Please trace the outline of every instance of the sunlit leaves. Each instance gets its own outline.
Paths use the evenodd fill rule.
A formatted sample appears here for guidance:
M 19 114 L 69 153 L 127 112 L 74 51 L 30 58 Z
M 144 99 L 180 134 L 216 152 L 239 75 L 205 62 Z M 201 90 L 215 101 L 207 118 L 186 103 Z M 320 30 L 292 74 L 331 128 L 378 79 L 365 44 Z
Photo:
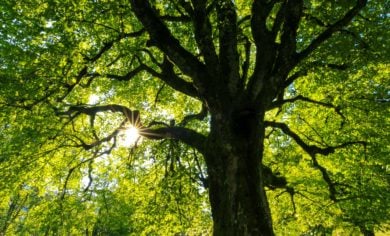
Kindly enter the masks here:
M 286 177 L 289 184 L 295 191 L 293 203 L 288 193 L 282 189 L 277 192 L 269 192 L 270 200 L 278 207 L 274 208 L 275 223 L 283 225 L 280 234 L 293 230 L 298 233 L 313 230 L 321 222 L 322 227 L 329 229 L 343 228 L 344 232 L 353 232 L 356 225 L 363 224 L 369 228 L 375 227 L 374 219 L 382 220 L 389 211 L 384 208 L 389 204 L 387 172 L 389 150 L 388 145 L 389 136 L 387 131 L 389 124 L 387 117 L 389 112 L 388 101 L 388 93 L 389 89 L 385 82 L 388 72 L 383 63 L 365 65 L 360 68 L 351 68 L 344 71 L 326 71 L 319 67 L 315 73 L 310 73 L 292 85 L 295 92 L 322 102 L 335 105 L 335 108 L 311 104 L 303 101 L 287 104 L 283 107 L 284 111 L 279 117 L 284 120 L 309 144 L 323 146 L 335 145 L 350 140 L 364 140 L 366 145 L 352 145 L 324 157 L 318 156 L 318 162 L 328 171 L 340 198 L 338 202 L 331 202 L 328 198 L 328 187 L 322 178 L 319 170 L 312 165 L 312 161 L 308 155 L 303 152 L 295 142 L 276 130 L 269 130 L 269 151 L 265 154 L 269 165 Z M 295 203 L 296 209 L 295 215 L 291 212 Z M 296 224 L 308 227 L 297 228 Z
M 157 120 L 161 126 L 180 125 L 186 115 L 198 113 L 201 109 L 201 102 L 180 93 L 149 73 L 143 71 L 130 78 L 123 77 L 143 64 L 159 74 L 164 57 L 161 51 L 150 45 L 149 37 L 133 14 L 128 1 L 44 1 L 40 0 L 18 1 L 4 0 L 0 6 L 0 137 L 2 141 L 0 148 L 0 228 L 14 234 L 84 234 L 135 235 L 150 234 L 171 235 L 177 233 L 197 235 L 210 233 L 211 217 L 204 187 L 207 172 L 199 153 L 176 141 L 142 141 L 128 146 L 113 138 L 92 148 L 88 145 L 114 132 L 125 118 L 120 114 L 109 112 L 91 117 L 84 114 L 55 116 L 71 105 L 87 104 L 91 105 L 118 104 L 140 111 L 145 126 Z M 389 219 L 389 121 L 389 68 L 387 48 L 389 37 L 387 26 L 389 22 L 385 1 L 369 1 L 367 6 L 350 24 L 337 32 L 294 69 L 305 74 L 286 88 L 284 99 L 292 99 L 299 95 L 309 99 L 287 103 L 268 112 L 266 116 L 267 120 L 284 122 L 308 144 L 321 147 L 336 146 L 347 141 L 360 141 L 325 156 L 317 155 L 317 162 L 327 170 L 336 190 L 339 201 L 334 202 L 329 199 L 329 187 L 312 158 L 290 137 L 280 130 L 268 128 L 264 162 L 277 174 L 286 177 L 288 184 L 295 191 L 293 195 L 284 188 L 268 191 L 276 231 L 280 234 L 312 234 L 329 233 L 335 229 L 341 232 L 355 232 L 357 226 L 378 227 Z M 297 48 L 298 52 L 308 46 L 312 40 L 343 15 L 353 6 L 351 1 L 306 0 L 304 4 L 304 13 L 298 29 Z M 184 47 L 203 63 L 204 58 L 196 44 L 189 13 L 175 1 L 151 1 L 159 16 L 165 17 L 164 22 Z M 241 61 L 250 58 L 249 73 L 253 72 L 256 52 L 250 25 L 251 1 L 236 0 L 239 32 L 237 39 Z M 191 121 L 186 126 L 206 135 L 209 131 L 208 118 L 200 121 Z M 271 30 L 283 1 L 275 5 L 266 21 L 267 30 Z M 211 26 L 217 26 L 215 10 L 210 10 Z M 213 29 L 212 34 L 218 52 L 218 29 Z M 174 71 L 185 81 L 193 81 L 174 67 Z M 280 43 L 280 32 L 277 31 L 276 44 Z

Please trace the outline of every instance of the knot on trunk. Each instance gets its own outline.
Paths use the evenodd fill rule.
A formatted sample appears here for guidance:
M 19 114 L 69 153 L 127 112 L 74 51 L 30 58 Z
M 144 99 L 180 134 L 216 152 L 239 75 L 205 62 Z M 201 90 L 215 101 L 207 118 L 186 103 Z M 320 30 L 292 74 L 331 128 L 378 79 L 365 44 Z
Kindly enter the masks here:
M 243 110 L 239 110 L 232 113 L 232 129 L 234 133 L 235 134 L 241 137 L 249 137 L 251 134 L 256 128 L 258 124 L 258 120 L 257 118 L 258 116 L 255 110 L 251 109 L 241 109 Z

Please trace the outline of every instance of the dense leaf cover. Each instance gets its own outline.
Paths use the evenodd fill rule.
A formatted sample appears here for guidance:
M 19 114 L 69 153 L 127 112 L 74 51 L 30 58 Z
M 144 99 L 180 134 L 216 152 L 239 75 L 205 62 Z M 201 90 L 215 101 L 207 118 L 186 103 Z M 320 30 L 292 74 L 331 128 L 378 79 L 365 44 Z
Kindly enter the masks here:
M 210 235 L 213 230 L 213 220 L 208 198 L 208 167 L 205 161 L 202 139 L 212 130 L 213 105 L 231 101 L 221 93 L 214 97 L 207 92 L 228 87 L 226 94 L 232 94 L 234 83 L 242 85 L 242 91 L 259 94 L 259 104 L 266 104 L 267 90 L 257 89 L 273 82 L 256 80 L 257 72 L 275 67 L 275 77 L 281 77 L 274 97 L 265 106 L 265 135 L 262 165 L 265 187 L 271 211 L 274 231 L 278 235 L 325 235 L 335 232 L 347 233 L 360 232 L 368 235 L 373 231 L 386 230 L 390 219 L 390 128 L 389 5 L 384 1 L 331 1 L 325 0 L 283 1 L 190 1 L 180 0 L 168 1 L 82 0 L 78 1 L 42 0 L 2 0 L 0 7 L 0 235 Z M 208 80 L 203 69 L 215 64 L 236 67 L 237 71 L 226 69 L 226 80 L 218 78 Z M 131 124 L 140 128 L 141 138 L 126 143 L 125 129 Z M 265 55 L 271 54 L 277 49 L 279 53 L 275 61 L 267 61 Z M 145 3 L 150 2 L 152 15 L 166 28 L 156 24 Z M 233 23 L 238 27 L 223 26 Z

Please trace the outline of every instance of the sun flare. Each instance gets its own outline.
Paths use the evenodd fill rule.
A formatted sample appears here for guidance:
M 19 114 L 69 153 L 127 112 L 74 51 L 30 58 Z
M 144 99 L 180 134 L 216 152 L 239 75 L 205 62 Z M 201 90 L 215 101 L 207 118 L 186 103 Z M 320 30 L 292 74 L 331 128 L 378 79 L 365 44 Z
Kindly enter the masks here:
M 135 145 L 138 140 L 139 142 L 140 136 L 139 131 L 137 127 L 133 126 L 130 126 L 124 130 L 123 131 L 121 137 L 121 145 L 124 146 L 131 146 Z

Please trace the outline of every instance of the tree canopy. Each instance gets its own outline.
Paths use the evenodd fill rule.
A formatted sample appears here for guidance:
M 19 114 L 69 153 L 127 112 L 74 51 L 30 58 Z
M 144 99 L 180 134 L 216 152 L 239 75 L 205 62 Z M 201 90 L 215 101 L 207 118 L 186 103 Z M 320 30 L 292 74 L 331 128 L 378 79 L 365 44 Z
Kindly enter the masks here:
M 170 1 L 142 0 L 82 0 L 78 1 L 42 0 L 2 0 L 0 11 L 0 235 L 212 235 L 330 235 L 337 232 L 348 234 L 359 232 L 365 235 L 388 230 L 390 215 L 390 129 L 389 4 L 384 0 L 373 1 L 285 0 L 274 1 L 260 0 L 174 0 Z

